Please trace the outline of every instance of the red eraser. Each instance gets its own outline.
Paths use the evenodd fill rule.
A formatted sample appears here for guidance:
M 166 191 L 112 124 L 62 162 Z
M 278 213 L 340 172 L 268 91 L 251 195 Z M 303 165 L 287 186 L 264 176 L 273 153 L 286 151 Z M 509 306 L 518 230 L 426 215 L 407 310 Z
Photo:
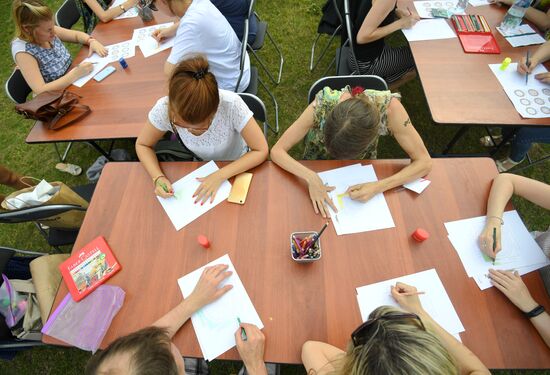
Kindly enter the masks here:
M 419 242 L 422 242 L 428 239 L 429 237 L 429 233 L 425 230 L 421 228 L 418 228 L 413 232 L 412 237 L 413 239 Z
M 210 247 L 210 243 L 207 237 L 203 235 L 199 235 L 197 238 L 198 243 L 203 247 L 207 249 L 208 248 Z

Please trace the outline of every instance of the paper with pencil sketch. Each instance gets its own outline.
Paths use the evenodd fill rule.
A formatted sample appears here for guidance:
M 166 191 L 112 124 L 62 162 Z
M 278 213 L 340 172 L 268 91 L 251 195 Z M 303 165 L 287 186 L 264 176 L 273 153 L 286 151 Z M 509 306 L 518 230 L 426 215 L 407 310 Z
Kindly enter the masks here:
M 445 223 L 446 228 L 449 234 L 449 239 L 458 254 L 469 277 L 473 277 L 482 290 L 493 285 L 486 278 L 489 269 L 516 270 L 521 274 L 530 272 L 550 263 L 521 220 L 516 210 L 505 212 L 503 216 L 504 224 L 501 228 L 501 236 L 502 248 L 494 261 L 479 250 L 478 238 L 485 225 L 486 217 L 482 216 Z
M 380 306 L 387 305 L 400 308 L 391 294 L 391 286 L 401 282 L 416 287 L 418 291 L 425 292 L 418 296 L 423 307 L 430 316 L 448 332 L 454 335 L 465 330 L 439 277 L 435 269 L 428 270 L 392 279 L 356 288 L 358 301 L 363 321 L 366 321 L 371 312 Z
M 378 180 L 372 165 L 363 166 L 359 164 L 348 166 L 317 173 L 324 183 L 329 186 L 333 186 L 336 188 L 329 195 L 337 208 L 339 212 L 335 213 L 330 207 L 329 210 L 330 215 L 333 219 L 333 224 L 338 235 L 348 234 L 395 227 L 393 219 L 383 194 L 378 194 L 366 202 L 360 202 L 352 200 L 345 192 L 351 186 L 362 183 L 379 181 Z
M 81 63 L 89 62 L 93 63 L 93 68 L 92 72 L 80 78 L 74 82 L 73 81 L 73 85 L 77 87 L 81 87 L 85 84 L 109 64 L 108 60 L 104 59 L 100 61 L 94 61 L 96 60 L 89 58 L 85 58 Z
M 98 54 L 94 53 L 90 56 L 89 60 L 91 61 L 100 62 L 104 61 L 111 62 L 118 62 L 119 59 L 122 58 L 128 59 L 135 56 L 135 46 L 132 40 L 122 42 L 106 46 L 105 47 L 108 52 L 107 56 L 101 58 Z
M 420 18 L 434 18 L 431 11 L 433 7 L 434 8 L 449 10 L 451 11 L 455 9 L 458 3 L 458 0 L 424 0 L 420 1 L 413 1 L 413 3 L 417 13 Z M 466 14 L 463 12 L 461 13 L 452 13 L 455 14 Z
M 411 29 L 401 29 L 406 38 L 409 42 L 416 41 L 432 40 L 443 39 L 456 38 L 456 35 L 445 19 L 426 19 L 418 21 Z
M 132 39 L 136 45 L 138 45 L 142 52 L 145 58 L 146 58 L 162 51 L 173 47 L 174 43 L 174 37 L 168 38 L 159 43 L 151 36 L 154 31 L 172 26 L 173 22 L 166 23 L 152 26 L 134 29 Z
M 535 66 L 526 83 L 526 76 L 517 72 L 517 63 L 511 63 L 505 71 L 500 70 L 500 64 L 489 64 L 490 68 L 497 78 L 507 95 L 520 115 L 525 118 L 546 118 L 550 117 L 550 85 L 542 82 L 534 78 L 534 75 L 547 72 L 546 68 L 542 65 Z
M 178 279 L 178 283 L 184 298 L 188 298 L 195 287 L 205 267 L 220 264 L 229 265 L 228 271 L 232 271 L 232 275 L 222 283 L 220 287 L 229 284 L 234 287 L 217 300 L 206 306 L 191 316 L 192 323 L 204 358 L 209 361 L 214 359 L 236 345 L 234 334 L 239 327 L 238 318 L 244 323 L 254 324 L 262 330 L 263 324 L 234 267 L 227 254 Z
M 211 203 L 209 198 L 202 206 L 200 202 L 196 204 L 194 203 L 196 198 L 191 197 L 201 183 L 196 179 L 200 177 L 205 177 L 219 170 L 219 169 L 213 160 L 204 165 L 172 184 L 175 196 L 168 198 L 157 197 L 176 229 L 179 230 L 228 198 L 231 188 L 231 184 L 226 180 L 220 186 L 216 194 L 215 200 Z
M 137 7 L 132 7 L 125 12 L 118 16 L 114 18 L 116 20 L 130 18 L 137 17 L 138 15 L 138 11 Z M 115 0 L 108 9 L 117 8 L 119 8 L 121 4 L 124 4 L 126 0 Z

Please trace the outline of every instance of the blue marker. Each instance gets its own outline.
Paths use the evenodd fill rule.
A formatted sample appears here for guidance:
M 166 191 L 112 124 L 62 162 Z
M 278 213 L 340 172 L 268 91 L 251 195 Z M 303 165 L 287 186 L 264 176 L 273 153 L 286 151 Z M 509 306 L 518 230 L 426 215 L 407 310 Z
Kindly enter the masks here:
M 119 60 L 119 62 L 123 69 L 124 69 L 128 68 L 128 64 L 127 63 L 123 57 L 122 56 Z

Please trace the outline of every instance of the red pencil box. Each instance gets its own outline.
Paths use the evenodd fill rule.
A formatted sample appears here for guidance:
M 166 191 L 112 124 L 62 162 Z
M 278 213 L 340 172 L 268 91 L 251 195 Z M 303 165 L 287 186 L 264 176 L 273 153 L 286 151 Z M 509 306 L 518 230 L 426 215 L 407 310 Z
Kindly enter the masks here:
M 467 53 L 500 54 L 500 49 L 497 43 L 485 18 L 481 15 L 453 15 L 451 18 L 451 22 L 462 45 L 463 50 Z

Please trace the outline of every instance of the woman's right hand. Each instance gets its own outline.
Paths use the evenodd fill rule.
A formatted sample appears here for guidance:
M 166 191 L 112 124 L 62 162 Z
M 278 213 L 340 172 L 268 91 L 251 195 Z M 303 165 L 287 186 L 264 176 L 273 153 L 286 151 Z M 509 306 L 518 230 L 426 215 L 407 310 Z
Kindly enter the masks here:
M 399 282 L 397 282 L 395 286 L 391 285 L 391 294 L 400 307 L 409 312 L 419 315 L 424 311 L 421 304 L 420 300 L 418 296 L 417 288 L 413 286 Z
M 410 15 L 400 18 L 399 21 L 401 25 L 401 29 L 409 29 L 413 27 L 420 19 L 420 17 L 416 14 L 411 13 Z
M 170 182 L 165 176 L 161 176 L 156 180 L 155 185 L 155 194 L 163 198 L 169 198 L 175 195 L 174 194 L 173 188 Z
M 338 212 L 334 204 L 327 193 L 335 189 L 335 187 L 329 186 L 324 185 L 321 179 L 317 174 L 313 172 L 311 178 L 307 179 L 310 198 L 312 202 L 315 213 L 317 214 L 321 213 L 323 218 L 327 218 L 329 215 L 327 204 L 332 208 L 334 212 Z
M 83 62 L 79 64 L 71 71 L 75 73 L 74 74 L 76 78 L 75 80 L 85 76 L 89 74 L 93 71 L 93 63 L 89 62 Z
M 483 230 L 479 236 L 478 245 L 481 251 L 494 260 L 497 254 L 501 249 L 501 222 L 491 223 L 489 218 Z M 493 232 L 496 227 L 495 235 L 493 239 Z
M 161 28 L 154 31 L 151 35 L 156 41 L 160 43 L 162 40 L 170 37 L 174 36 L 177 30 L 178 29 L 171 26 L 169 27 Z
M 517 71 L 522 74 L 532 73 L 533 69 L 540 63 L 538 61 L 532 58 L 531 58 L 529 62 L 529 66 L 527 66 L 526 61 L 526 57 L 522 57 L 518 63 L 517 67 Z

